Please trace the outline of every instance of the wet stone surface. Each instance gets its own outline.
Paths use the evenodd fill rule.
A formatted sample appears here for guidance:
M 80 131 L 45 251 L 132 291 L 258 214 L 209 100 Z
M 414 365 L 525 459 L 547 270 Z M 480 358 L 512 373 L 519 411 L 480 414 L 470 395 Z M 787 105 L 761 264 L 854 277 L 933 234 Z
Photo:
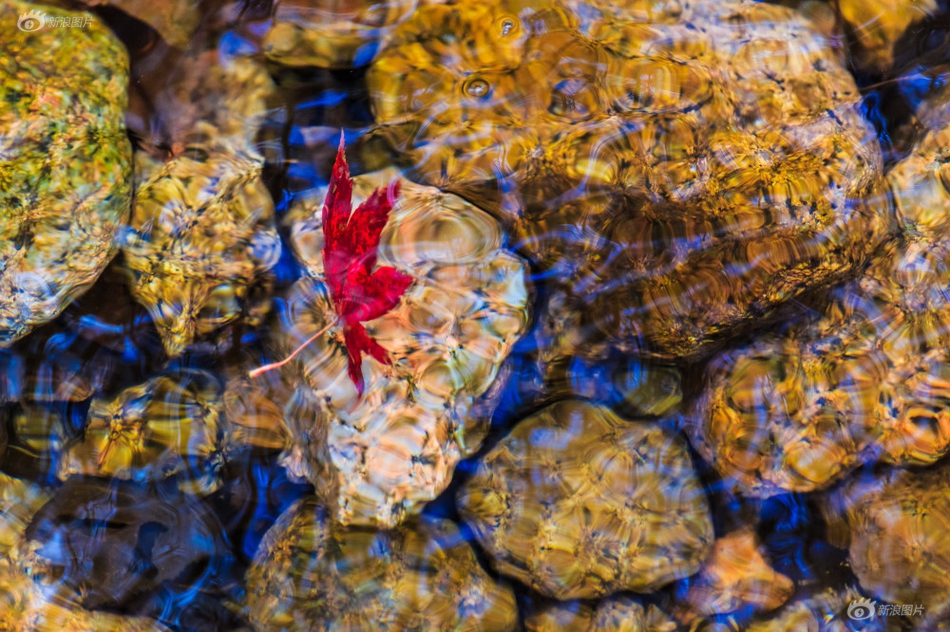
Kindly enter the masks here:
M 806 629 L 821 632 L 842 632 L 858 629 L 875 632 L 893 629 L 897 625 L 893 621 L 889 622 L 884 618 L 869 618 L 857 621 L 847 613 L 852 605 L 868 599 L 851 586 L 840 590 L 829 590 L 805 596 L 790 603 L 771 616 L 762 621 L 754 623 L 746 629 L 750 632 L 770 632 L 774 630 L 789 630 Z
M 536 1 L 523 5 L 501 2 L 422 7 L 397 28 L 367 73 L 379 132 L 412 164 L 414 177 L 458 193 L 495 212 L 550 274 L 570 285 L 574 308 L 612 342 L 633 352 L 690 357 L 706 353 L 710 347 L 804 290 L 837 280 L 860 267 L 890 227 L 885 203 L 881 198 L 881 158 L 871 127 L 860 117 L 856 84 L 802 17 L 782 7 L 750 3 L 657 3 L 651 12 L 641 13 L 634 8 L 570 10 L 555 2 Z
M 544 595 L 557 599 L 592 598 L 623 590 L 646 592 L 694 573 L 710 551 L 713 534 L 707 501 L 682 440 L 657 427 L 623 420 L 606 410 L 576 400 L 555 404 L 519 423 L 500 443 L 482 458 L 473 476 L 458 493 L 459 510 L 500 573 L 515 578 Z
M 169 45 L 181 48 L 185 47 L 198 27 L 202 17 L 197 3 L 192 0 L 82 0 L 86 5 L 93 7 L 108 5 L 115 7 L 147 23 L 158 32 Z
M 121 241 L 132 294 L 149 309 L 169 356 L 179 355 L 197 340 L 243 317 L 251 324 L 260 323 L 267 308 L 267 273 L 277 262 L 281 246 L 274 226 L 273 203 L 260 177 L 262 158 L 226 144 L 217 147 L 212 141 L 186 146 L 182 155 L 162 164 L 141 153 L 137 154 L 138 186 L 132 220 Z M 212 136 L 218 131 L 212 128 L 204 131 Z
M 899 40 L 912 24 L 923 21 L 939 12 L 937 0 L 911 0 L 898 6 L 878 0 L 845 0 L 838 3 L 839 11 L 853 42 L 851 48 L 854 66 L 861 71 L 872 73 L 884 73 L 892 69 L 894 61 L 894 50 Z
M 111 632 L 164 631 L 168 629 L 150 618 L 119 615 L 95 610 L 95 595 L 85 594 L 85 603 L 79 587 L 61 579 L 58 573 L 49 573 L 48 561 L 43 558 L 43 546 L 35 540 L 35 525 L 44 518 L 37 518 L 36 514 L 47 510 L 50 494 L 33 485 L 0 474 L 0 591 L 0 630 L 11 632 L 27 629 L 36 630 L 63 630 L 69 632 L 96 630 Z
M 260 630 L 331 628 L 342 627 L 367 630 L 408 629 L 475 629 L 491 631 L 516 630 L 517 614 L 512 591 L 491 579 L 480 566 L 471 548 L 451 522 L 427 519 L 406 524 L 393 531 L 380 531 L 334 526 L 329 513 L 314 500 L 303 500 L 287 511 L 267 533 L 248 575 L 248 603 L 252 621 Z
M 778 336 L 763 336 L 748 348 L 723 353 L 712 362 L 706 390 L 697 402 L 692 429 L 693 444 L 723 475 L 733 478 L 744 491 L 756 495 L 770 495 L 787 491 L 809 491 L 825 488 L 860 464 L 877 461 L 910 465 L 930 465 L 945 455 L 950 447 L 950 418 L 946 409 L 950 396 L 950 366 L 946 350 L 950 305 L 947 301 L 948 270 L 945 264 L 950 243 L 946 211 L 950 206 L 950 196 L 941 178 L 945 150 L 941 142 L 947 128 L 941 127 L 927 133 L 912 154 L 890 171 L 888 178 L 896 203 L 901 235 L 884 250 L 859 281 L 834 291 L 824 307 Z
M 583 602 L 549 602 L 529 611 L 525 619 L 525 629 L 529 632 L 556 632 L 560 630 L 576 630 L 580 632 L 619 632 L 623 631 L 662 632 L 672 632 L 677 629 L 677 625 L 673 620 L 654 605 L 644 606 L 632 598 L 620 596 L 604 599 L 593 605 Z
M 223 533 L 217 520 L 200 501 L 169 488 L 148 488 L 116 481 L 110 482 L 76 477 L 67 482 L 50 501 L 37 512 L 25 534 L 32 555 L 33 571 L 39 577 L 55 578 L 57 586 L 75 591 L 79 601 L 87 608 L 141 607 L 153 591 L 168 590 L 175 580 L 194 579 L 204 574 L 221 574 L 226 560 L 221 558 Z
M 925 470 L 888 470 L 871 477 L 868 472 L 856 477 L 829 496 L 826 510 L 830 519 L 830 532 L 837 544 L 849 550 L 851 565 L 862 587 L 875 597 L 890 603 L 919 605 L 925 616 L 917 619 L 924 629 L 945 620 L 950 607 L 947 596 L 947 576 L 944 570 L 947 563 L 947 526 L 950 521 L 950 498 L 947 494 L 948 467 L 944 464 Z
M 124 266 L 132 296 L 149 310 L 169 357 L 179 355 L 194 343 L 201 343 L 224 328 L 239 322 L 251 326 L 261 325 L 270 303 L 271 270 L 280 258 L 281 243 L 276 231 L 273 200 L 262 178 L 264 160 L 255 143 L 274 85 L 265 68 L 248 55 L 211 48 L 200 40 L 178 60 L 179 66 L 155 92 L 155 100 L 164 113 L 158 135 L 146 137 L 151 143 L 135 153 L 136 193 L 132 218 L 120 237 Z M 160 151 L 167 143 L 168 153 Z
M 341 2 L 324 2 L 320 0 L 288 0 L 274 4 L 273 24 L 264 37 L 263 50 L 270 60 L 292 66 L 313 66 L 327 68 L 342 68 L 365 65 L 372 59 L 380 44 L 380 40 L 386 38 L 394 26 L 409 16 L 420 3 L 415 0 L 376 1 L 372 0 L 345 0 Z
M 0 632 L 337 630 L 830 631 L 947 629 L 950 412 L 950 182 L 947 2 L 634 0 L 369 0 L 80 0 L 63 9 L 11 0 L 0 8 L 0 449 Z
M 309 276 L 295 284 L 280 320 L 288 326 L 286 349 L 293 349 L 330 324 L 329 333 L 306 346 L 295 363 L 286 368 L 299 386 L 287 412 L 296 439 L 288 458 L 289 469 L 321 486 L 337 487 L 336 516 L 346 524 L 393 526 L 444 491 L 459 460 L 475 453 L 484 437 L 492 406 L 488 393 L 505 357 L 527 324 L 528 289 L 525 282 L 525 262 L 506 250 L 500 226 L 488 214 L 453 195 L 403 181 L 389 221 L 380 238 L 380 265 L 393 266 L 412 277 L 412 284 L 393 310 L 368 324 L 368 333 L 388 352 L 392 365 L 364 361 L 365 394 L 361 395 L 347 373 L 347 355 L 324 282 L 323 241 L 320 214 L 322 194 L 290 212 L 292 243 Z M 395 169 L 355 178 L 355 202 L 400 177 Z
M 31 10 L 46 11 L 50 18 L 86 18 L 90 15 L 12 1 L 0 6 L 0 26 L 5 34 L 0 61 L 0 303 L 0 346 L 6 347 L 53 318 L 94 283 L 116 252 L 116 234 L 128 215 L 131 196 L 131 150 L 123 120 L 127 100 L 128 56 L 120 42 L 107 28 L 95 22 L 67 37 L 60 37 L 51 29 L 21 30 L 16 23 Z
M 74 475 L 103 476 L 140 482 L 158 480 L 187 472 L 180 484 L 197 492 L 211 492 L 220 484 L 216 471 L 221 465 L 220 435 L 223 430 L 223 386 L 213 374 L 185 369 L 157 376 L 144 384 L 126 390 L 113 400 L 95 399 L 90 406 L 84 434 L 80 441 L 72 443 L 63 458 L 59 476 L 64 480 Z
M 681 620 L 688 622 L 699 616 L 712 616 L 731 613 L 743 609 L 754 611 L 772 611 L 785 603 L 794 592 L 794 585 L 791 579 L 777 572 L 770 566 L 763 548 L 753 532 L 748 529 L 739 529 L 716 540 L 711 553 L 685 598 L 687 605 L 680 616 Z

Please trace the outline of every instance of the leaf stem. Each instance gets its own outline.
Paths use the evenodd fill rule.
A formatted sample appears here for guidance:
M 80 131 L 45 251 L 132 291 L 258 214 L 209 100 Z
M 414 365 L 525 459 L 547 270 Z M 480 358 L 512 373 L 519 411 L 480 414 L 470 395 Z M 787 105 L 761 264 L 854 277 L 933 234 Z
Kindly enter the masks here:
M 295 349 L 289 356 L 278 362 L 268 364 L 248 372 L 249 378 L 254 378 L 268 371 L 282 367 L 295 358 L 301 351 L 315 340 L 327 332 L 331 328 L 339 322 L 339 318 L 337 317 Z

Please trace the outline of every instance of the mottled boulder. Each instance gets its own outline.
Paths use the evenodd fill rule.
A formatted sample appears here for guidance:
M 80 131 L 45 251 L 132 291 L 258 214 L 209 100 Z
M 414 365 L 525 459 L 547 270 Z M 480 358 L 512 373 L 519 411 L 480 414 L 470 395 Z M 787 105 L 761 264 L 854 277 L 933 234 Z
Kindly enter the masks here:
M 0 29 L 4 34 L 4 52 L 0 65 L 0 347 L 9 346 L 34 328 L 55 318 L 68 304 L 94 283 L 116 252 L 116 235 L 128 216 L 131 197 L 131 148 L 124 125 L 129 60 L 123 44 L 106 28 L 88 14 L 12 0 L 0 6 Z M 84 28 L 44 28 L 45 20 L 65 21 L 90 21 Z
M 843 278 L 861 267 L 890 227 L 881 193 L 881 154 L 872 128 L 859 114 L 860 95 L 852 78 L 802 16 L 784 7 L 752 2 L 656 2 L 565 6 L 553 0 L 497 1 L 425 5 L 396 27 L 367 74 L 379 133 L 412 165 L 410 177 L 456 192 L 498 215 L 550 275 L 570 288 L 575 308 L 613 344 L 638 353 L 696 357 L 803 291 Z
M 926 134 L 910 156 L 897 165 L 888 176 L 901 226 L 900 238 L 881 251 L 859 281 L 834 290 L 821 308 L 777 334 L 765 334 L 746 347 L 721 353 L 707 371 L 707 387 L 695 407 L 690 431 L 694 446 L 721 474 L 735 480 L 744 492 L 763 497 L 792 490 L 805 492 L 827 487 L 860 464 L 878 461 L 908 465 L 930 465 L 950 451 L 950 304 L 946 290 L 950 282 L 950 221 L 950 193 L 944 181 L 947 127 L 937 127 Z
M 162 480 L 167 477 L 178 476 L 181 487 L 195 491 L 212 492 L 220 483 L 217 470 L 222 464 L 220 437 L 224 405 L 222 384 L 214 375 L 204 371 L 183 369 L 166 372 L 140 385 L 127 389 L 111 400 L 97 399 L 92 402 L 82 440 L 70 446 L 64 455 L 59 474 L 62 480 L 74 475 L 106 476 L 141 482 Z
M 512 591 L 488 577 L 454 524 L 443 520 L 421 519 L 388 531 L 341 527 L 315 498 L 308 498 L 296 503 L 283 514 L 265 536 L 247 576 L 247 599 L 252 624 L 261 631 L 296 629 L 429 630 L 475 629 L 495 632 L 516 629 L 517 611 Z
M 347 371 L 347 350 L 343 342 L 342 329 L 324 281 L 321 207 L 325 191 L 302 201 L 290 213 L 292 243 L 309 275 L 296 284 L 281 315 L 285 352 L 289 352 L 329 326 L 327 332 L 308 344 L 284 371 L 297 388 L 287 416 L 295 439 L 286 461 L 292 472 L 329 491 L 337 518 L 347 524 L 393 526 L 444 491 L 459 460 L 476 452 L 486 433 L 491 407 L 491 388 L 510 349 L 528 325 L 527 263 L 505 249 L 504 232 L 491 216 L 454 195 L 400 179 L 401 191 L 380 239 L 379 266 L 393 266 L 414 280 L 393 310 L 366 324 L 369 335 L 387 351 L 391 367 L 367 356 L 361 360 L 366 392 L 361 397 Z M 395 169 L 354 178 L 354 205 L 399 176 Z
M 566 401 L 553 405 L 520 422 L 480 463 L 458 494 L 460 512 L 490 556 L 496 569 L 546 596 L 558 599 L 593 598 L 624 590 L 647 592 L 697 571 L 712 547 L 713 531 L 706 498 L 682 439 L 659 427 L 624 421 L 605 409 L 579 401 Z
M 676 623 L 660 609 L 654 605 L 645 606 L 629 596 L 608 597 L 594 603 L 582 601 L 562 602 L 552 601 L 534 605 L 528 609 L 525 618 L 525 629 L 529 632 L 559 632 L 566 630 L 581 632 L 674 632 L 677 628 Z
M 417 0 L 346 0 L 342 2 L 323 0 L 281 0 L 274 3 L 273 22 L 263 41 L 263 49 L 268 59 L 289 66 L 312 66 L 326 68 L 345 68 L 364 65 L 370 62 L 379 47 L 379 41 L 387 35 L 396 24 L 405 19 L 416 9 Z

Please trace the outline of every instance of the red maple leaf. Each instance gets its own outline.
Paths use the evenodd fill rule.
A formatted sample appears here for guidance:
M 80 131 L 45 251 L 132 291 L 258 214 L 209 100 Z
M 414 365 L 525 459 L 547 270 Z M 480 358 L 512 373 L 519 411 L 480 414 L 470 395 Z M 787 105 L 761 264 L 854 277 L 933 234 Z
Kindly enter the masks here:
M 385 349 L 369 336 L 362 322 L 378 318 L 392 309 L 414 279 L 392 267 L 376 267 L 378 244 L 394 203 L 399 194 L 399 182 L 393 180 L 385 190 L 377 189 L 355 212 L 351 212 L 352 183 L 344 152 L 344 142 L 342 134 L 322 213 L 324 240 L 323 254 L 326 283 L 338 317 L 307 340 L 283 360 L 260 367 L 249 372 L 250 378 L 280 367 L 291 361 L 304 348 L 338 322 L 342 323 L 344 339 L 348 354 L 348 373 L 361 398 L 365 387 L 362 372 L 362 354 L 367 353 L 383 364 L 392 365 Z
M 378 318 L 394 308 L 403 294 L 413 282 L 413 278 L 391 267 L 376 267 L 378 248 L 382 232 L 399 192 L 399 181 L 394 181 L 385 189 L 376 189 L 370 197 L 351 213 L 352 182 L 344 153 L 344 144 L 342 135 L 322 213 L 324 237 L 323 256 L 325 276 L 331 299 L 343 327 L 344 340 L 348 354 L 348 373 L 361 397 L 363 393 L 362 354 L 367 353 L 383 364 L 390 365 L 391 361 L 385 349 L 371 338 L 361 323 Z

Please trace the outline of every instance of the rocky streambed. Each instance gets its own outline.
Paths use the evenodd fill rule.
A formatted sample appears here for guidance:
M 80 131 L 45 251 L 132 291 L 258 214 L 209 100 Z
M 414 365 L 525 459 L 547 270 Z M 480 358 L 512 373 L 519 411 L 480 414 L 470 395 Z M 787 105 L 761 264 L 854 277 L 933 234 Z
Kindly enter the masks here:
M 46 4 L 8 0 L 0 13 L 0 630 L 942 630 L 950 626 L 947 455 L 950 444 L 950 150 L 948 6 L 934 0 L 892 6 L 877 1 L 493 0 L 406 1 L 92 0 Z

